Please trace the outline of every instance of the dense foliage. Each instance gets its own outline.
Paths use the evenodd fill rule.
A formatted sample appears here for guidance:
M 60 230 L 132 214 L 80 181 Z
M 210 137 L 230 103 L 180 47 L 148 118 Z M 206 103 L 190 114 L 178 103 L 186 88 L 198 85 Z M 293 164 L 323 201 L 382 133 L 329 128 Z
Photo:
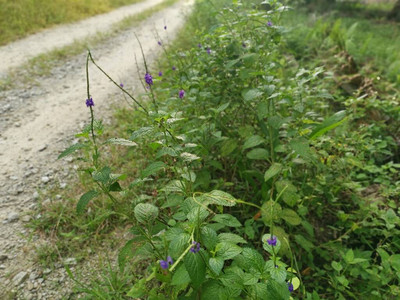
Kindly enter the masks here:
M 391 299 L 399 296 L 400 254 L 398 203 L 400 190 L 398 142 L 391 133 L 399 123 L 399 106 L 371 95 L 343 98 L 329 92 L 331 77 L 321 67 L 306 69 L 298 64 L 282 42 L 285 30 L 280 24 L 281 17 L 288 8 L 277 1 L 271 0 L 255 5 L 235 1 L 222 10 L 209 1 L 197 3 L 196 12 L 214 25 L 206 32 L 199 32 L 194 39 L 196 43 L 187 51 L 166 51 L 167 70 L 152 70 L 146 65 L 142 77 L 146 93 L 140 100 L 121 87 L 137 109 L 130 112 L 131 123 L 129 139 L 113 138 L 105 143 L 129 146 L 128 157 L 145 157 L 144 167 L 128 185 L 122 183 L 125 175 L 115 174 L 101 155 L 101 123 L 94 119 L 95 108 L 89 87 L 86 105 L 90 108 L 92 122 L 80 136 L 84 141 L 67 149 L 60 157 L 84 148 L 87 173 L 91 175 L 95 187 L 80 198 L 77 207 L 78 214 L 87 213 L 87 205 L 98 209 L 105 206 L 96 204 L 99 197 L 108 204 L 108 209 L 122 215 L 133 224 L 131 231 L 134 235 L 119 252 L 120 269 L 145 259 L 137 268 L 136 281 L 125 296 L 136 298 L 161 299 L 278 299 L 300 298 L 311 299 Z M 121 212 L 118 208 L 121 202 L 128 202 L 132 210 Z M 386 115 L 381 119 L 372 119 L 371 110 Z M 105 294 L 103 299 L 117 299 L 112 296 Z M 88 62 L 95 62 L 89 52 Z

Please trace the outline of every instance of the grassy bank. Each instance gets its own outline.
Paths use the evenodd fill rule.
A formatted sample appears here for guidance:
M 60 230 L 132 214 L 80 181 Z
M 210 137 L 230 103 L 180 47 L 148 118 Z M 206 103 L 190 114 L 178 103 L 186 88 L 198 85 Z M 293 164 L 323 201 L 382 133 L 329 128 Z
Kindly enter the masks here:
M 89 105 L 92 121 L 80 135 L 80 143 L 65 151 L 62 156 L 77 151 L 84 173 L 76 201 L 71 199 L 65 221 L 52 231 L 64 239 L 63 231 L 73 232 L 90 240 L 90 232 L 111 232 L 119 226 L 128 226 L 133 238 L 126 238 L 118 256 L 119 272 L 129 275 L 118 293 L 134 298 L 157 299 L 291 299 L 394 299 L 399 296 L 400 249 L 399 232 L 400 158 L 397 139 L 400 127 L 398 93 L 389 77 L 382 77 L 379 86 L 364 84 L 376 79 L 376 70 L 370 71 L 362 61 L 363 53 L 356 60 L 346 47 L 347 31 L 341 27 L 348 19 L 336 24 L 318 22 L 309 26 L 295 26 L 288 32 L 285 28 L 285 7 L 275 2 L 268 6 L 253 6 L 237 1 L 225 10 L 210 1 L 200 1 L 185 30 L 155 65 L 141 68 L 145 93 L 131 97 L 124 90 L 134 109 L 119 109 L 112 129 L 105 129 L 94 117 L 97 108 Z M 82 286 L 88 294 L 94 295 L 111 285 L 103 279 L 100 287 Z M 54 225 L 57 213 L 38 221 L 37 228 Z M 42 215 L 49 216 L 45 207 Z
M 142 0 L 94 0 L 80 1 L 58 0 L 46 1 L 48 0 L 20 0 L 14 1 L 4 0 L 0 0 L 0 46 L 10 42 L 54 25 L 73 22 L 98 14 L 104 13 L 121 6 L 139 2 Z

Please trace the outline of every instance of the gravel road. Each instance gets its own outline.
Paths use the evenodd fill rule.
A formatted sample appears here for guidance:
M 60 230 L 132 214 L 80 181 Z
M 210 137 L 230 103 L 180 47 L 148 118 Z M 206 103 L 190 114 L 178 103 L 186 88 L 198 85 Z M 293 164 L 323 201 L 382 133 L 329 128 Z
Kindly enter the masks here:
M 89 112 L 85 105 L 86 93 L 85 70 L 86 53 L 72 57 L 65 65 L 53 69 L 50 76 L 42 77 L 38 86 L 23 86 L 15 89 L 0 92 L 0 299 L 69 299 L 72 285 L 61 263 L 57 270 L 43 270 L 31 260 L 34 244 L 44 242 L 34 234 L 29 241 L 26 237 L 32 235 L 25 226 L 31 217 L 28 213 L 34 211 L 42 190 L 55 186 L 63 188 L 68 186 L 75 162 L 68 160 L 56 161 L 59 153 L 69 145 L 73 136 L 88 120 Z M 124 83 L 125 88 L 140 92 L 134 55 L 141 57 L 139 46 L 134 36 L 135 31 L 140 39 L 150 65 L 159 54 L 161 49 L 155 37 L 157 31 L 164 43 L 172 40 L 178 30 L 184 23 L 183 10 L 188 11 L 195 0 L 183 0 L 150 17 L 135 27 L 127 29 L 117 36 L 91 49 L 93 57 L 102 68 L 118 81 Z M 48 30 L 0 48 L 0 55 L 3 59 L 0 68 L 0 73 L 6 74 L 10 69 L 25 62 L 31 57 L 82 38 L 100 31 L 108 30 L 112 25 L 128 15 L 138 13 L 163 1 L 161 0 L 148 0 L 141 3 L 121 8 L 108 14 L 97 16 L 75 24 L 67 25 Z M 96 113 L 104 119 L 110 118 L 111 114 L 109 109 L 112 99 L 117 99 L 120 91 L 114 86 L 95 68 L 91 66 L 91 92 L 95 105 Z M 70 265 L 75 266 L 74 258 L 67 258 Z M 14 296 L 6 296 L 11 290 L 15 291 Z M 58 200 L 62 202 L 62 195 L 57 195 Z

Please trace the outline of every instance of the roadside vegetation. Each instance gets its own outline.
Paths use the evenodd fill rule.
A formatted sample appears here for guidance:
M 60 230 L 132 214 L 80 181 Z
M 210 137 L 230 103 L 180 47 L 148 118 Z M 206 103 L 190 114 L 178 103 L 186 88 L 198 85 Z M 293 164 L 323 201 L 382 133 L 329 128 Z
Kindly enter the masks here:
M 114 127 L 106 128 L 96 117 L 96 99 L 91 97 L 89 73 L 86 104 L 90 118 L 87 127 L 76 136 L 81 140 L 64 151 L 59 158 L 74 154 L 80 162 L 79 181 L 69 193 L 70 201 L 41 208 L 42 218 L 33 221 L 34 228 L 52 237 L 54 249 L 42 257 L 51 258 L 46 264 L 51 264 L 57 257 L 74 253 L 84 259 L 91 254 L 81 249 L 108 241 L 119 250 L 116 266 L 111 263 L 86 283 L 76 274 L 69 273 L 77 281 L 77 290 L 86 293 L 88 299 L 338 299 L 397 299 L 400 295 L 400 242 L 399 238 L 400 154 L 399 57 L 390 47 L 400 44 L 397 32 L 399 25 L 380 16 L 380 7 L 355 4 L 337 4 L 324 11 L 312 6 L 291 9 L 277 1 L 199 1 L 179 38 L 170 45 L 160 38 L 159 44 L 166 51 L 157 64 L 142 67 L 141 75 L 144 93 L 131 95 L 121 82 L 114 82 L 122 91 L 121 101 L 128 101 L 131 108 L 116 107 Z M 89 53 L 87 63 L 96 65 L 96 58 Z
M 107 12 L 118 7 L 139 2 L 142 0 L 90 0 L 82 1 L 54 0 L 50 1 L 46 0 L 20 0 L 16 1 L 0 0 L 0 46 L 46 28 L 55 25 L 73 22 L 98 14 Z

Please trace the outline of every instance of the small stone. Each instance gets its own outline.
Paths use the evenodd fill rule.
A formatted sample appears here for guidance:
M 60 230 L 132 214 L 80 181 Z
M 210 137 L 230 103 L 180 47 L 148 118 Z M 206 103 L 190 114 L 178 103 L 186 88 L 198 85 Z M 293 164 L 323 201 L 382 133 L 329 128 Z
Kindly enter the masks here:
M 9 223 L 17 221 L 19 218 L 19 214 L 15 212 L 11 212 L 8 216 L 7 218 L 8 222 L 11 222 Z
M 28 223 L 31 219 L 31 216 L 27 215 L 26 215 L 22 217 L 21 220 L 26 223 L 27 221 Z
M 67 185 L 66 183 L 62 182 L 61 184 L 60 182 L 60 187 L 61 189 L 65 189 Z
M 14 285 L 18 286 L 19 285 L 23 283 L 26 279 L 28 277 L 28 273 L 26 272 L 22 271 L 13 277 L 13 281 Z
M 39 284 L 43 283 L 44 279 L 42 278 L 40 278 L 37 280 Z
M 67 265 L 76 265 L 77 263 L 76 258 L 68 258 L 64 260 L 64 263 Z
M 47 275 L 51 273 L 53 271 L 51 269 L 47 268 L 43 271 L 43 274 Z
M 47 150 L 47 145 L 44 145 L 37 150 L 40 152 L 41 152 L 45 150 L 46 148 Z
M 4 269 L 3 270 L 7 267 L 3 264 L 1 264 L 0 267 L 0 269 Z
M 29 275 L 29 279 L 32 281 L 39 277 L 39 275 L 37 273 L 33 272 Z
M 27 288 L 29 291 L 33 289 L 34 287 L 33 283 L 29 281 L 28 280 L 27 287 Z
M 41 181 L 44 183 L 48 183 L 50 180 L 51 179 L 47 176 L 43 176 L 42 178 L 41 176 Z

